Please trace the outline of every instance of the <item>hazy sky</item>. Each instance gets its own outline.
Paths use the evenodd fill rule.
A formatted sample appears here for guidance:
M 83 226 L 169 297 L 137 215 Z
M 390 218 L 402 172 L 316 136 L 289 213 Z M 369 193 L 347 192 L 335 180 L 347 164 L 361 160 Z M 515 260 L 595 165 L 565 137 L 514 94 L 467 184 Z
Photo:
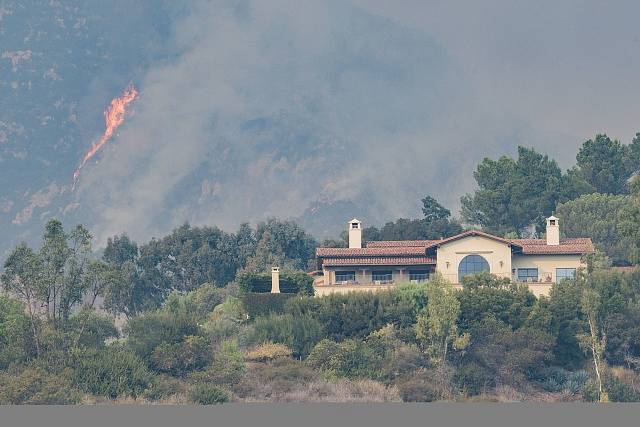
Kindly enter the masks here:
M 563 167 L 571 166 L 579 143 L 601 131 L 628 143 L 640 126 L 640 77 L 639 2 L 531 1 L 317 0 L 238 1 L 192 1 L 188 15 L 174 24 L 170 47 L 176 58 L 160 62 L 137 81 L 141 94 L 132 117 L 98 165 L 86 169 L 79 196 L 93 207 L 100 237 L 125 230 L 137 237 L 148 237 L 185 221 L 234 227 L 242 221 L 260 219 L 270 215 L 297 217 L 314 201 L 355 200 L 370 211 L 360 214 L 378 220 L 419 214 L 418 199 L 429 193 L 456 209 L 461 194 L 473 188 L 472 168 L 485 156 L 514 155 L 517 145 L 533 146 L 559 160 Z

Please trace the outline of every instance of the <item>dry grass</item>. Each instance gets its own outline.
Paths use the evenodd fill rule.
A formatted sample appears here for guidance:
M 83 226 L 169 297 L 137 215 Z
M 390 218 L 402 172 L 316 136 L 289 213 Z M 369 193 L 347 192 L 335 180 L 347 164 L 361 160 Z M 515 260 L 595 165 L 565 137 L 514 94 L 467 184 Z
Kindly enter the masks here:
M 276 397 L 273 401 L 288 402 L 337 402 L 341 403 L 352 402 L 401 402 L 397 387 L 388 387 L 376 381 L 366 379 L 364 380 L 355 380 L 339 379 L 334 382 L 324 381 L 325 380 L 311 382 L 305 386 L 293 391 L 288 392 Z

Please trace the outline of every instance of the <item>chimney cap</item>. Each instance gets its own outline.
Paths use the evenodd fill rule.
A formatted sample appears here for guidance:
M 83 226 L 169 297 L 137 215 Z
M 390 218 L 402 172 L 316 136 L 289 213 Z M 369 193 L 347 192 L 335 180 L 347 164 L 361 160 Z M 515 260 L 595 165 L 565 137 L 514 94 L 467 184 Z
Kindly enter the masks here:
M 551 216 L 546 219 L 548 220 L 559 220 L 559 218 L 553 215 L 551 215 Z
M 361 221 L 356 218 L 353 219 L 347 222 L 350 223 L 361 223 Z

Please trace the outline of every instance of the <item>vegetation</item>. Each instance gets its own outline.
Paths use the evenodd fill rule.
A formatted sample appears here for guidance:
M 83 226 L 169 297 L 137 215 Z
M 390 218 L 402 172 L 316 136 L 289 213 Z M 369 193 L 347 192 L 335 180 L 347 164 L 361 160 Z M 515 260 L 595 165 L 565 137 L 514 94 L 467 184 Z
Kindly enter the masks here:
M 555 212 L 562 218 L 565 236 L 591 235 L 600 251 L 586 259 L 588 267 L 573 279 L 554 284 L 548 297 L 536 298 L 526 287 L 485 273 L 464 277 L 461 290 L 455 290 L 437 274 L 424 284 L 401 284 L 387 291 L 313 297 L 312 278 L 305 272 L 315 268 L 315 241 L 295 223 L 271 219 L 252 228 L 243 224 L 235 234 L 215 228 L 180 226 L 166 237 L 139 244 L 122 235 L 111 238 L 100 257 L 92 251 L 92 235 L 81 225 L 67 231 L 57 219 L 47 222 L 39 248 L 20 244 L 6 258 L 1 275 L 0 316 L 0 404 L 73 404 L 127 399 L 176 403 L 213 404 L 231 401 L 419 401 L 509 398 L 600 401 L 640 401 L 640 270 L 610 266 L 636 266 L 640 259 L 640 182 L 633 177 L 639 164 L 640 138 L 627 146 L 600 135 L 582 145 L 575 167 L 563 173 L 551 158 L 522 147 L 517 158 L 484 159 L 475 172 L 478 190 L 463 197 L 463 219 L 498 235 L 540 236 L 543 217 Z M 379 228 L 365 228 L 365 239 L 435 239 L 460 232 L 463 225 L 430 195 L 422 199 L 423 219 L 401 219 Z M 270 294 L 272 265 L 281 266 L 281 294 Z

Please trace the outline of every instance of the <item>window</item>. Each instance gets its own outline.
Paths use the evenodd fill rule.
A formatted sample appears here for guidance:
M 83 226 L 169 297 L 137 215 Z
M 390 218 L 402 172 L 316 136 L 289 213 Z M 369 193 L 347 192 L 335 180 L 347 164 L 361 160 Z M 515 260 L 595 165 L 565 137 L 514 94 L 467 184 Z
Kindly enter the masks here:
M 337 271 L 335 274 L 335 279 L 337 283 L 346 282 L 355 282 L 355 271 Z
M 351 224 L 351 228 L 353 229 L 357 229 L 359 228 L 359 224 L 354 222 L 354 223 Z
M 563 280 L 566 279 L 574 279 L 576 271 L 576 269 L 574 268 L 557 268 L 556 271 L 556 282 L 559 283 Z
M 467 275 L 474 274 L 482 272 L 490 272 L 490 268 L 488 263 L 482 256 L 478 255 L 468 255 L 460 262 L 458 270 L 459 280 L 460 282 Z
M 518 271 L 518 281 L 523 282 L 537 282 L 538 280 L 538 269 L 536 268 L 519 268 Z
M 427 270 L 414 270 L 409 272 L 409 280 L 412 281 L 416 281 L 420 282 L 427 281 L 429 278 L 430 272 Z
M 372 274 L 372 280 L 375 284 L 375 282 L 388 283 L 392 282 L 392 271 L 373 271 Z

